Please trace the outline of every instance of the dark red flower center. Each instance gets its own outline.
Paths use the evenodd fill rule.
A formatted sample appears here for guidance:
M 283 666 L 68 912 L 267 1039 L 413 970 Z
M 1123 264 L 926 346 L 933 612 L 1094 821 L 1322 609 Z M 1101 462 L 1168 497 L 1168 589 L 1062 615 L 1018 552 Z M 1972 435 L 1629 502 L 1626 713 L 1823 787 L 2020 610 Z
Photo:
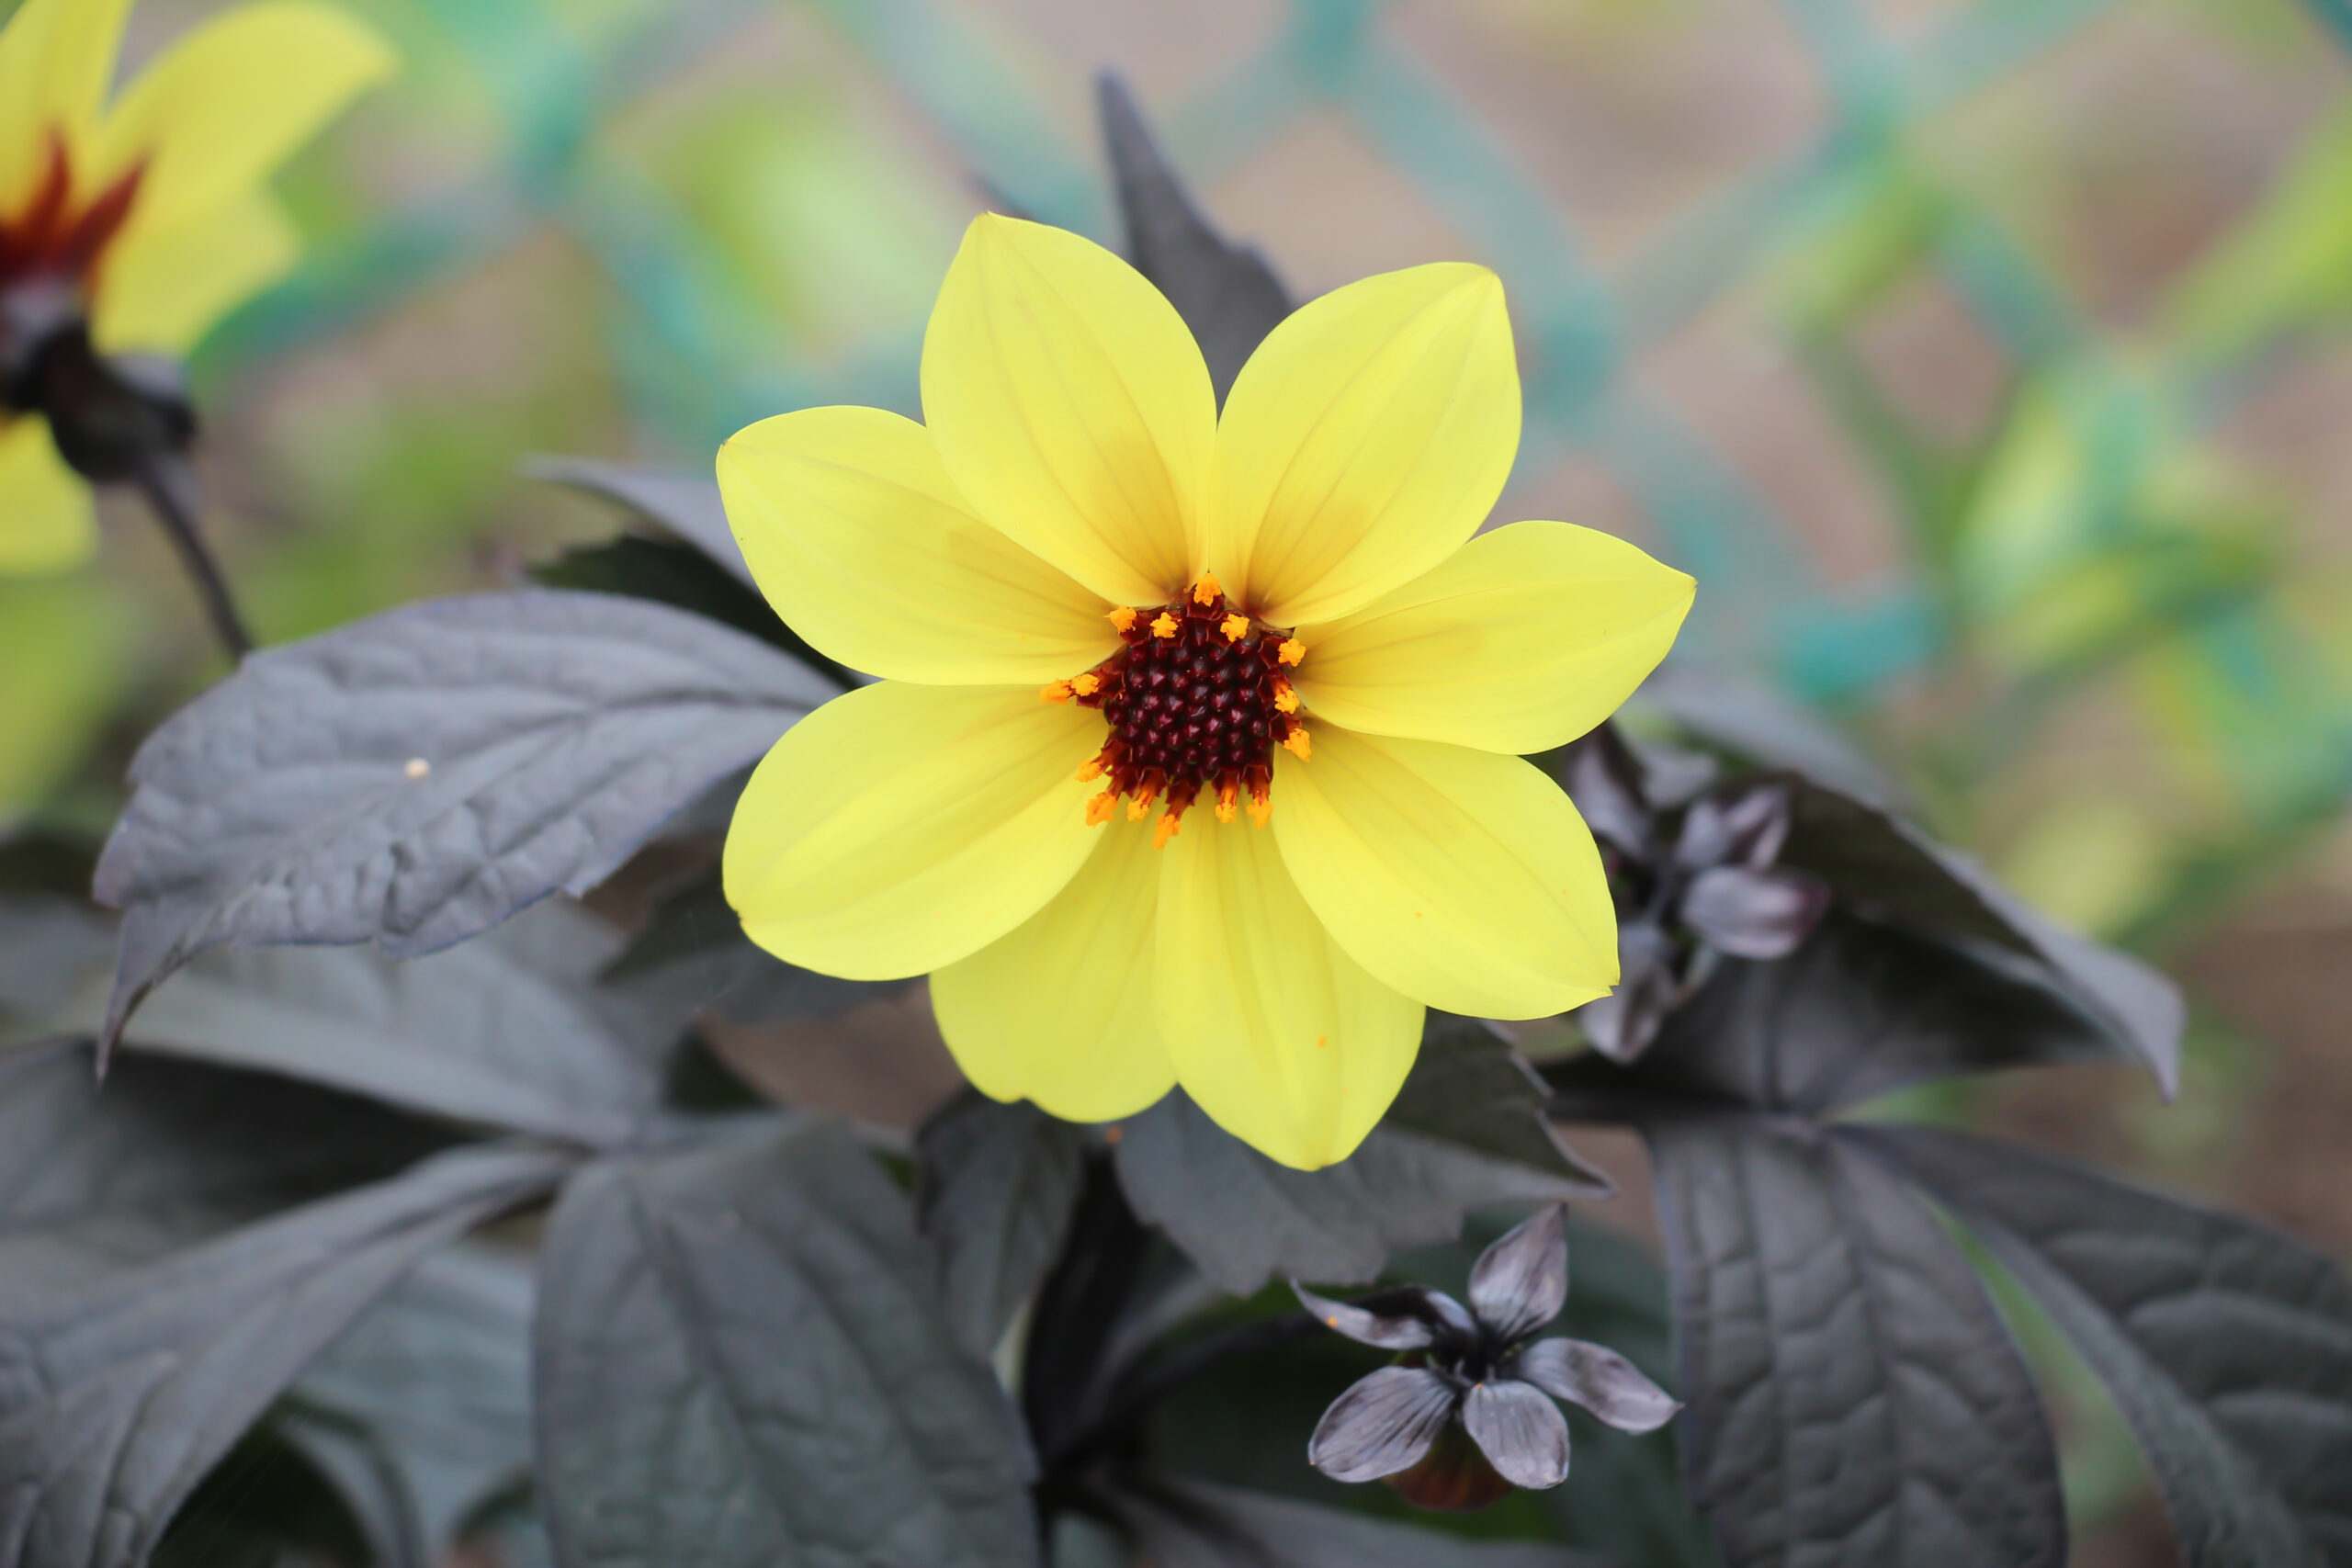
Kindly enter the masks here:
M 52 336 L 83 321 L 107 248 L 124 227 L 136 198 L 144 166 L 136 167 L 98 191 L 77 193 L 63 138 L 51 134 L 43 175 L 15 211 L 0 211 L 0 404 L 23 402 L 29 391 L 21 382 L 31 374 L 33 359 Z
M 77 197 L 63 138 L 53 133 L 49 141 L 47 164 L 42 176 L 18 211 L 0 214 L 0 288 L 37 276 L 82 282 L 95 271 L 107 243 L 121 231 L 134 203 L 144 167 L 133 169 L 100 190 Z
M 1306 757 L 1310 743 L 1286 670 L 1303 659 L 1304 648 L 1281 629 L 1265 626 L 1230 605 L 1213 575 L 1205 575 L 1182 598 L 1161 606 L 1119 609 L 1111 615 L 1125 646 L 1091 671 L 1045 688 L 1046 698 L 1100 709 L 1111 730 L 1100 753 L 1079 771 L 1080 779 L 1105 778 L 1108 785 L 1088 807 L 1089 823 L 1105 822 L 1125 796 L 1130 819 L 1142 820 L 1164 798 L 1154 843 L 1163 846 L 1194 800 L 1208 793 L 1218 821 L 1231 822 L 1246 793 L 1252 820 L 1262 827 L 1271 814 L 1272 750 L 1281 744 Z

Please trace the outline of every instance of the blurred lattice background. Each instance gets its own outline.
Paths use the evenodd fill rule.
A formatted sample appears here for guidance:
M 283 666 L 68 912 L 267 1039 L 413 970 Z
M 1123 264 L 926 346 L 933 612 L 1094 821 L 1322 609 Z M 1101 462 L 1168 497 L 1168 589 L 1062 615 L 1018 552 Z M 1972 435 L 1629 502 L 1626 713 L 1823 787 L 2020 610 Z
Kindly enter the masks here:
M 1219 222 L 1261 244 L 1298 293 L 1419 260 L 1467 255 L 1503 274 L 1520 330 L 1529 434 L 1503 514 L 1559 516 L 1629 534 L 1702 579 L 1686 659 L 1758 676 L 1830 714 L 1896 773 L 1931 818 L 2062 916 L 2172 959 L 2196 984 L 2204 1016 L 2185 1105 L 2159 1111 L 2137 1085 L 2098 1075 L 2069 1099 L 1957 1107 L 2236 1198 L 2352 1252 L 2352 1055 L 2335 1026 L 2352 959 L 2352 443 L 2351 7 L 2337 0 L 349 0 L 399 42 L 411 68 L 295 169 L 286 189 L 314 246 L 305 272 L 234 320 L 200 358 L 219 529 L 260 632 L 282 640 L 418 594 L 510 579 L 535 554 L 611 525 L 592 507 L 515 479 L 526 451 L 627 455 L 698 468 L 738 424 L 795 405 L 851 400 L 915 410 L 915 352 L 933 288 L 968 213 L 989 201 L 1110 238 L 1091 118 L 1093 72 L 1125 73 Z M 135 738 L 212 669 L 162 547 L 123 517 L 97 566 L 74 579 L 0 587 L 0 811 L 68 831 L 102 829 Z M 2098 1562 L 2155 1561 L 2134 1487 L 2088 1411 L 2074 1470 Z M 134 61 L 209 7 L 146 0 L 134 17 Z

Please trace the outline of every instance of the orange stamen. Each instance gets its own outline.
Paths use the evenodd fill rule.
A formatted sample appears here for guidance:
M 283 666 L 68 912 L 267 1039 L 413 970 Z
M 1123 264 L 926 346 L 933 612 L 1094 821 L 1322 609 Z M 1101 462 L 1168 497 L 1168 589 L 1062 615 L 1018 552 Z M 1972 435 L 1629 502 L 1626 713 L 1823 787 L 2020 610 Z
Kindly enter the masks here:
M 1069 689 L 1080 697 L 1091 696 L 1101 689 L 1102 682 L 1100 675 L 1092 671 L 1088 671 L 1072 678 L 1069 682 Z
M 1291 751 L 1304 762 L 1311 759 L 1311 740 L 1304 725 L 1294 722 L 1293 726 L 1282 742 L 1283 749 Z
M 1179 628 L 1179 624 L 1172 615 L 1163 610 L 1160 615 L 1152 622 L 1149 629 L 1154 637 L 1164 639 L 1173 637 Z
M 1227 784 L 1219 787 L 1215 810 L 1216 820 L 1228 825 L 1236 819 L 1238 784 Z
M 1254 826 L 1261 829 L 1267 826 L 1271 816 L 1272 805 L 1270 793 L 1253 795 L 1248 811 Z
M 1175 811 L 1170 811 L 1160 818 L 1155 828 L 1153 845 L 1155 849 L 1164 848 L 1167 842 L 1180 831 L 1180 817 Z
M 1118 632 L 1124 634 L 1132 628 L 1139 613 L 1132 607 L 1119 606 L 1110 611 L 1107 617 Z
M 1228 642 L 1238 641 L 1249 632 L 1250 624 L 1247 617 L 1238 614 L 1231 614 L 1225 617 L 1219 627 Z
M 1295 689 L 1287 680 L 1275 677 L 1273 705 L 1279 712 L 1287 715 L 1296 713 L 1300 705 Z
M 1214 572 L 1204 572 L 1193 586 L 1192 594 L 1194 603 L 1204 606 L 1213 603 L 1220 596 L 1222 590 Z
M 1116 809 L 1117 795 L 1114 791 L 1106 790 L 1090 800 L 1086 813 L 1086 824 L 1091 827 L 1099 826 L 1110 820 Z
M 1041 699 L 1048 704 L 1063 704 L 1070 701 L 1073 694 L 1072 682 L 1063 680 L 1057 680 L 1042 687 L 1040 694 Z
M 1154 773 L 1148 773 L 1134 787 L 1128 808 L 1128 818 L 1134 821 L 1143 820 L 1148 814 L 1159 795 L 1164 777 Z
M 1295 638 L 1286 638 L 1278 646 L 1277 654 L 1280 662 L 1295 667 L 1302 662 L 1306 651 L 1306 646 Z
M 1073 777 L 1078 782 L 1089 782 L 1102 775 L 1107 770 L 1102 758 L 1099 755 L 1081 765 Z

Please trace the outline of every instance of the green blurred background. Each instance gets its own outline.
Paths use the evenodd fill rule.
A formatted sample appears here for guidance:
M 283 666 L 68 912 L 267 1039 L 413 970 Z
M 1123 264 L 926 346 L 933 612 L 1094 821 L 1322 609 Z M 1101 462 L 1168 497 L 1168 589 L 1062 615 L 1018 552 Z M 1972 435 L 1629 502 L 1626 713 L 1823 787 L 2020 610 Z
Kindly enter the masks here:
M 198 357 L 215 532 L 260 636 L 283 641 L 419 595 L 507 582 L 561 543 L 610 532 L 607 512 L 517 476 L 533 451 L 631 457 L 698 470 L 739 424 L 794 406 L 850 400 L 915 411 L 915 353 L 933 288 L 967 216 L 990 201 L 1112 239 L 1091 115 L 1095 71 L 1125 73 L 1216 222 L 1260 244 L 1301 295 L 1402 264 L 1468 256 L 1498 268 L 1520 331 L 1529 434 L 1499 517 L 1555 516 L 1625 533 L 1702 580 L 1684 658 L 1758 674 L 1831 715 L 1911 791 L 1923 816 L 2063 918 L 2166 962 L 2197 1002 L 2187 1092 L 2169 1109 L 2131 1077 L 2085 1070 L 1996 1087 L 1947 1110 L 2228 1199 L 2352 1256 L 2352 1057 L 2338 1032 L 2352 962 L 2352 51 L 2347 0 L 350 0 L 409 61 L 281 182 L 312 244 L 305 270 L 229 322 Z M 221 669 L 159 538 L 118 509 L 100 560 L 69 579 L 0 583 L 0 819 L 72 835 L 102 834 L 137 739 Z M 2089 1394 L 2068 1398 L 2070 1482 L 2091 1565 L 2169 1561 L 2131 1452 Z M 146 0 L 134 15 L 131 64 L 213 7 Z

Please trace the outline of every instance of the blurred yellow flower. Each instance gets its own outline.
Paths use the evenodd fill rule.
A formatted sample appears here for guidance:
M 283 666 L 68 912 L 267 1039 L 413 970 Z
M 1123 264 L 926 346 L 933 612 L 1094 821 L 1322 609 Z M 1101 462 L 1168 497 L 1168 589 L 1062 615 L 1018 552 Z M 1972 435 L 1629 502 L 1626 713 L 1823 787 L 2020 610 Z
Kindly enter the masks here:
M 40 344 L 30 340 L 64 316 L 86 323 L 99 351 L 181 355 L 224 312 L 287 271 L 297 254 L 296 234 L 263 182 L 359 91 L 391 73 L 395 59 L 376 34 L 333 7 L 293 0 L 265 0 L 229 10 L 189 33 L 111 100 L 108 92 L 129 0 L 28 0 L 0 31 L 0 364 L 23 376 Z M 58 457 L 43 417 L 22 409 L 27 389 L 0 386 L 0 572 L 58 570 L 85 559 L 96 539 L 88 488 Z
M 1617 976 L 1613 911 L 1593 840 L 1563 792 L 1519 754 L 1556 747 L 1607 716 L 1665 654 L 1692 598 L 1693 582 L 1612 536 L 1555 522 L 1520 523 L 1472 539 L 1508 477 L 1520 434 L 1520 389 L 1500 283 L 1482 267 L 1440 264 L 1368 278 L 1311 302 L 1277 326 L 1239 374 L 1220 419 L 1201 353 L 1171 305 L 1118 256 L 1065 231 L 986 215 L 969 228 L 932 316 L 921 366 L 925 425 L 870 408 L 815 408 L 755 423 L 724 446 L 717 465 L 732 526 L 765 596 L 818 649 L 883 681 L 831 702 L 782 738 L 741 797 L 724 852 L 725 889 L 753 941 L 797 965 L 860 979 L 929 974 L 944 1037 L 980 1089 L 1083 1122 L 1136 1113 L 1179 1083 L 1218 1122 L 1282 1163 L 1310 1169 L 1345 1158 L 1390 1105 L 1416 1054 L 1426 1004 L 1480 1017 L 1548 1016 L 1601 995 Z

